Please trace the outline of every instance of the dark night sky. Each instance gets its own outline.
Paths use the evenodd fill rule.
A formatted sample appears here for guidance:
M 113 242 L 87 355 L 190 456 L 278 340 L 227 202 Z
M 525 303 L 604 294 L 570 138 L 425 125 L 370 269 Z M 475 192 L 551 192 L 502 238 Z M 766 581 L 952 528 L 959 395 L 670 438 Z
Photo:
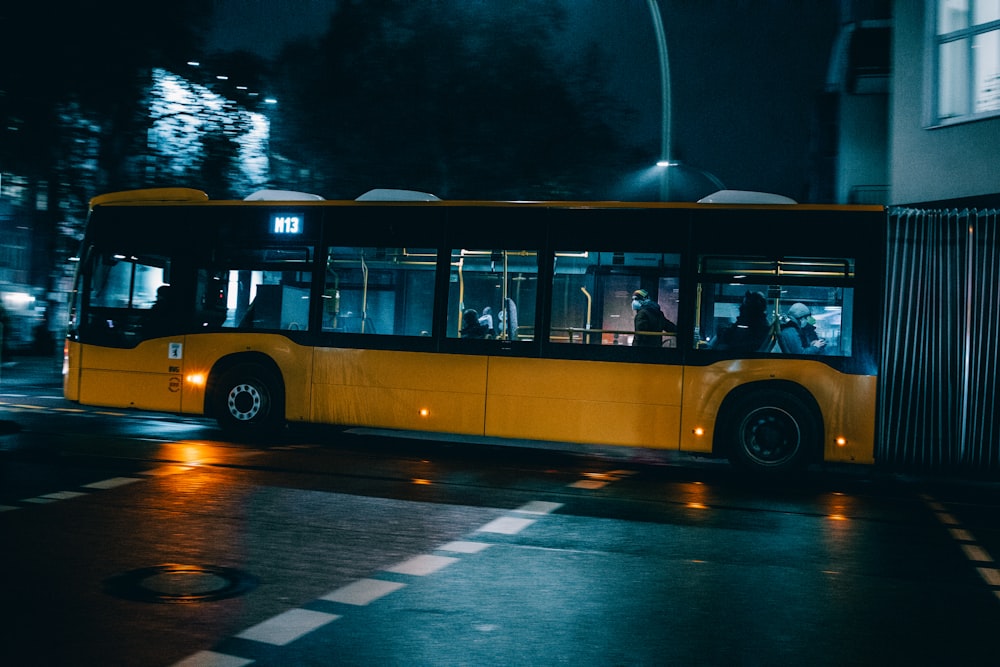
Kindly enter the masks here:
M 837 19 L 837 0 L 660 0 L 671 60 L 673 157 L 715 173 L 729 188 L 773 191 L 803 199 L 815 95 L 822 89 Z M 658 156 L 660 144 L 660 79 L 655 37 L 646 0 L 563 0 L 571 17 L 566 32 L 566 50 L 597 41 L 603 46 L 612 80 L 610 94 L 635 110 L 635 122 L 623 131 L 636 145 L 648 146 L 651 158 Z M 314 38 L 325 31 L 334 0 L 214 0 L 217 20 L 209 38 L 213 50 L 247 49 L 271 58 L 289 40 Z

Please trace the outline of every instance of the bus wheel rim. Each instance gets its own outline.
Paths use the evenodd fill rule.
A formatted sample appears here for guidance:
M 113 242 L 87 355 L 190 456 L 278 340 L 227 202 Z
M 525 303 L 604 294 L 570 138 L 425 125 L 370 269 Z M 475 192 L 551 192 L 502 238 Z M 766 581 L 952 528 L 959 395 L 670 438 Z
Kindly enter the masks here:
M 755 409 L 743 419 L 740 429 L 740 445 L 748 458 L 755 463 L 767 466 L 775 466 L 786 463 L 794 457 L 801 446 L 802 435 L 798 422 L 791 413 L 778 407 L 768 406 Z
M 227 398 L 227 404 L 230 415 L 238 421 L 250 421 L 261 414 L 263 407 L 263 397 L 259 389 L 251 384 L 244 383 L 235 386 L 230 391 Z

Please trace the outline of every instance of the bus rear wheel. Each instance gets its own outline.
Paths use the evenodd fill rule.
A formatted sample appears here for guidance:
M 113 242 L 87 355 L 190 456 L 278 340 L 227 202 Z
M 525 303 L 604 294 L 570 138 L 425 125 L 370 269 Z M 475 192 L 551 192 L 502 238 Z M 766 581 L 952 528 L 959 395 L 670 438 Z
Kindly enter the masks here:
M 237 438 L 260 437 L 275 434 L 283 421 L 282 413 L 281 382 L 272 373 L 262 366 L 255 364 L 243 364 L 227 370 L 220 378 L 217 384 L 215 415 L 219 426 L 227 433 Z
M 784 476 L 805 466 L 816 451 L 820 426 L 815 414 L 804 401 L 795 395 L 784 391 L 769 389 L 748 394 L 738 400 L 727 413 L 725 426 L 730 460 L 735 466 L 755 473 L 776 476 Z

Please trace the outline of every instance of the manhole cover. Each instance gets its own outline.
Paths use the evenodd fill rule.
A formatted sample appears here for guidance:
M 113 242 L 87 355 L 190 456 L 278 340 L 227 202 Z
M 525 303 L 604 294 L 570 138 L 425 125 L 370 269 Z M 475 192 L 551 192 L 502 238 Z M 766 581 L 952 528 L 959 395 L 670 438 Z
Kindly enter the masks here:
M 168 563 L 136 570 L 112 577 L 105 582 L 105 591 L 117 597 L 137 601 L 156 603 L 196 603 L 219 600 L 237 596 L 256 588 L 257 579 L 247 573 L 235 569 L 222 567 Z

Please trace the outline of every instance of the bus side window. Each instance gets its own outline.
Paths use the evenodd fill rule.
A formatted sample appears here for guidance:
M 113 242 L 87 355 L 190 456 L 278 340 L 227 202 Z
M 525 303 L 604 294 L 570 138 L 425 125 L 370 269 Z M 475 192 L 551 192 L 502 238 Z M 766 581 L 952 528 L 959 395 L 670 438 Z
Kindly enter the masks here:
M 848 356 L 852 355 L 854 260 L 849 258 L 782 257 L 778 258 L 741 256 L 707 255 L 699 258 L 699 271 L 701 275 L 695 312 L 696 333 L 693 345 L 698 349 L 722 351 L 732 355 L 770 353 Z
M 311 277 L 311 249 L 307 247 L 233 249 L 228 256 L 217 259 L 214 265 L 198 270 L 197 296 L 199 325 L 208 328 L 235 328 L 261 330 L 299 331 L 308 329 Z
M 586 250 L 567 250 L 555 252 L 552 294 L 552 319 L 549 341 L 557 343 L 615 345 L 676 348 L 676 325 L 678 318 L 679 275 L 680 259 L 678 254 L 643 252 L 639 253 Z M 645 307 L 662 312 L 666 320 L 661 331 L 636 332 L 636 309 L 646 301 L 650 302 Z M 633 306 L 633 295 L 639 290 L 643 297 Z
M 170 276 L 170 259 L 162 256 L 136 255 L 123 252 L 95 256 L 90 269 L 90 296 L 86 318 L 84 325 L 91 334 L 103 340 L 106 344 L 131 346 L 142 340 L 165 333 L 163 327 L 155 326 L 153 309 L 157 299 L 157 291 L 168 283 Z M 169 324 L 177 325 L 178 321 L 176 317 Z
M 534 339 L 534 316 L 537 291 L 538 257 L 535 250 L 492 249 L 452 249 L 449 284 L 447 336 L 453 338 L 472 338 L 528 341 Z
M 432 249 L 379 247 L 328 247 L 323 295 L 322 330 L 330 332 L 417 336 L 429 336 L 432 328 L 435 273 L 437 252 Z

